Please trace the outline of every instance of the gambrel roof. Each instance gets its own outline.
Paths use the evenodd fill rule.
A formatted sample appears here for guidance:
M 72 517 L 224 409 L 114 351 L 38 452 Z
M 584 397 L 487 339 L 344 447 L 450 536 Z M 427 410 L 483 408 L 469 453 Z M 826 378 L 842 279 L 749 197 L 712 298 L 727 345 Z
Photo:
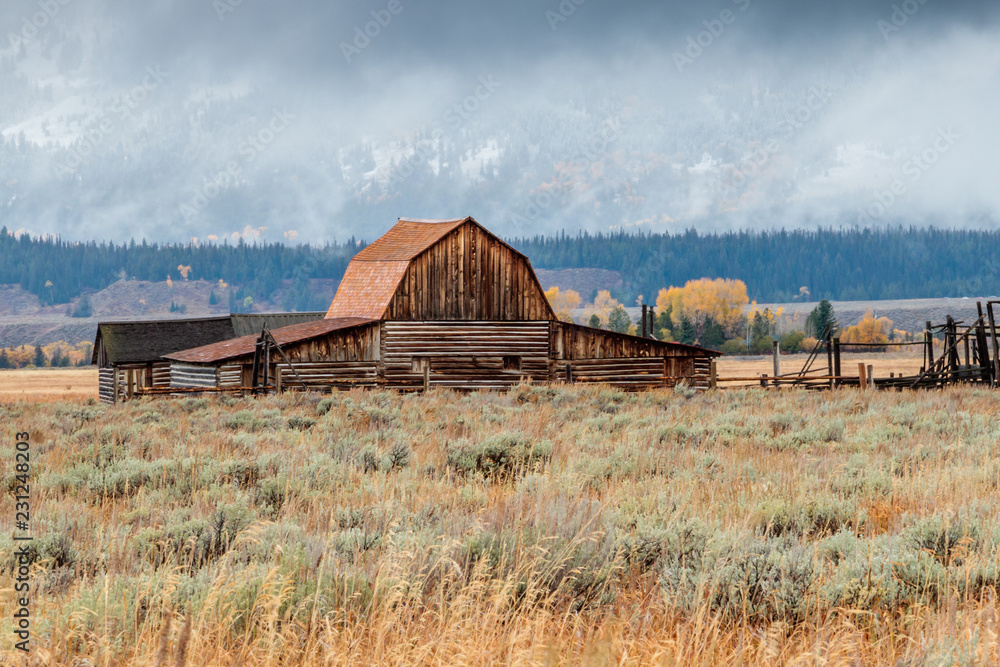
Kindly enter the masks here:
M 407 272 L 417 258 L 444 240 L 452 232 L 468 224 L 474 225 L 494 243 L 504 248 L 530 268 L 527 257 L 491 233 L 471 217 L 445 220 L 401 219 L 384 235 L 358 253 L 350 263 L 327 314 L 326 318 L 358 317 L 374 319 L 383 319 Z M 532 270 L 530 289 L 537 289 L 539 294 L 543 292 Z M 546 300 L 544 319 L 556 319 Z

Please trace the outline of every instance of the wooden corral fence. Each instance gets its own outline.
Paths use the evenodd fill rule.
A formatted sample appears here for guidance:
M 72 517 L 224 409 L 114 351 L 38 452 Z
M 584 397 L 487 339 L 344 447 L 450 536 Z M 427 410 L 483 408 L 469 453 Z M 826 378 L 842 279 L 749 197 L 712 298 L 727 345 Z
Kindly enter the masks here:
M 773 350 L 774 374 L 754 377 L 718 377 L 713 360 L 710 387 L 716 387 L 731 383 L 759 382 L 761 387 L 796 387 L 814 390 L 824 390 L 840 387 L 859 387 L 863 389 L 933 389 L 955 384 L 975 384 L 996 387 L 1000 384 L 1000 341 L 998 337 L 996 308 L 1000 301 L 987 301 L 985 307 L 982 302 L 977 302 L 978 318 L 970 325 L 947 316 L 946 323 L 935 325 L 927 321 L 922 341 L 878 344 L 845 343 L 827 330 L 798 372 L 782 374 L 780 368 L 780 351 L 776 342 Z M 922 347 L 923 364 L 916 375 L 890 373 L 888 377 L 875 377 L 873 365 L 858 364 L 858 375 L 845 375 L 842 366 L 842 352 L 846 350 L 871 351 L 903 347 Z M 941 355 L 935 355 L 935 338 L 943 342 Z

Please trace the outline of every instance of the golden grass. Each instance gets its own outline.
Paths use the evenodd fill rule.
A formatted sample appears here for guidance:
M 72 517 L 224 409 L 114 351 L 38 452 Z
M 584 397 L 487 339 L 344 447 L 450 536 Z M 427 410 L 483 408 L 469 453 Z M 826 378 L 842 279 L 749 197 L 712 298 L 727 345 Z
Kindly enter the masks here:
M 26 370 L 22 369 L 0 371 L 0 403 L 21 398 L 46 401 L 98 398 L 98 373 L 95 367 L 89 368 L 41 369 Z
M 997 587 L 1000 577 L 1000 430 L 996 393 L 979 388 L 920 393 L 728 391 L 690 397 L 679 391 L 624 394 L 608 389 L 522 387 L 508 394 L 346 392 L 328 398 L 291 394 L 257 401 L 227 398 L 139 401 L 113 408 L 80 402 L 5 401 L 0 407 L 0 457 L 5 489 L 13 485 L 13 433 L 30 430 L 33 444 L 33 519 L 40 559 L 33 565 L 35 665 L 749 665 L 995 664 L 999 661 Z M 0 576 L 9 577 L 13 541 L 0 535 Z M 0 586 L 0 617 L 12 617 L 14 590 Z M 5 632 L 0 663 L 19 664 Z M 13 516 L 14 502 L 9 493 L 0 498 L 0 516 Z

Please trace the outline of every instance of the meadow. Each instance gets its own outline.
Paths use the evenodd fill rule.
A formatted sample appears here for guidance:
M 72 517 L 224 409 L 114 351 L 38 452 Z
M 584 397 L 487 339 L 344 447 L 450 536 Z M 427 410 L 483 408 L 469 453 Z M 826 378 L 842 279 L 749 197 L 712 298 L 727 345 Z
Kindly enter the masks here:
M 557 665 L 985 665 L 1000 662 L 997 587 L 1000 583 L 1000 406 L 995 391 L 961 388 L 921 393 L 732 390 L 697 394 L 685 389 L 629 394 L 602 387 L 524 386 L 505 394 L 348 392 L 330 395 L 292 394 L 258 400 L 218 397 L 134 402 L 111 408 L 87 400 L 6 398 L 0 404 L 0 472 L 5 490 L 15 489 L 14 433 L 32 433 L 33 665 Z M 14 608 L 12 535 L 0 535 L 0 623 L 9 624 Z M 21 664 L 8 628 L 0 628 L 3 664 Z M 0 497 L 0 518 L 14 516 L 11 492 Z

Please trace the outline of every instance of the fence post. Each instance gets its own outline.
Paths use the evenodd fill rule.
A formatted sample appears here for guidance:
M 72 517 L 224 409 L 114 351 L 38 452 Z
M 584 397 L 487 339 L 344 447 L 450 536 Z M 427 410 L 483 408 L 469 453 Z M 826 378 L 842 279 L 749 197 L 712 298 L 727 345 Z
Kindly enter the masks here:
M 781 375 L 780 352 L 780 344 L 778 340 L 774 340 L 772 344 L 773 362 L 773 372 L 775 380 L 775 386 L 778 386 L 779 382 L 778 377 L 779 379 Z
M 710 367 L 710 388 L 715 390 L 718 386 L 718 380 L 717 361 L 712 359 Z
M 841 343 L 839 335 L 833 338 L 833 344 L 834 374 L 835 379 L 834 381 L 836 387 L 841 383 L 842 370 L 841 363 L 841 348 L 840 343 Z
M 832 337 L 829 334 L 826 339 L 826 343 L 828 362 L 828 375 L 830 378 L 830 388 L 833 389 L 836 385 L 836 380 L 832 378 L 836 375 L 834 369 L 834 361 Z
M 870 389 L 877 389 L 875 382 L 874 377 L 873 365 L 867 365 L 867 375 L 868 385 Z
M 866 367 L 863 362 L 859 362 L 858 366 L 859 368 L 859 386 L 862 391 L 867 389 Z
M 1000 341 L 998 341 L 996 323 L 993 306 L 995 302 L 987 302 L 987 309 L 993 353 L 992 368 L 992 384 L 995 388 L 1000 382 Z
M 425 393 L 429 390 L 430 382 L 430 365 L 429 360 L 427 360 L 423 367 L 423 391 Z

